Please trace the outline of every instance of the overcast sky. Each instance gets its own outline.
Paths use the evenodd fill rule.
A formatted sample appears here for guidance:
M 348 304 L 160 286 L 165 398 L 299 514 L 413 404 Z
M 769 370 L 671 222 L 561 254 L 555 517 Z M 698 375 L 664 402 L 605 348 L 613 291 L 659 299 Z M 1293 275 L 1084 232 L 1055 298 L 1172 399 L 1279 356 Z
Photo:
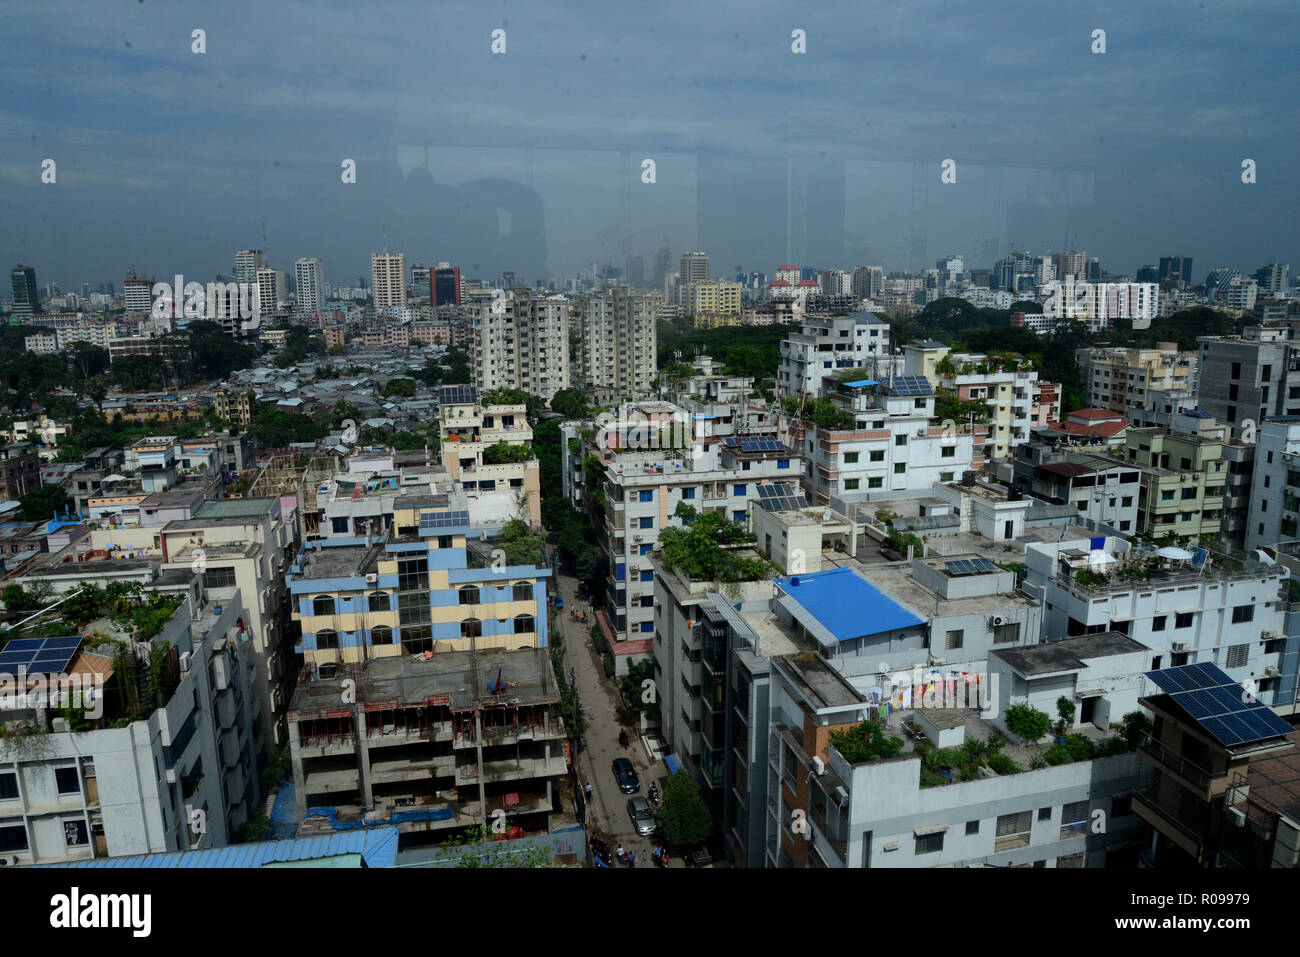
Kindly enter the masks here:
M 1041 254 L 1077 246 L 1119 274 L 1176 253 L 1195 257 L 1195 279 L 1217 264 L 1252 271 L 1271 259 L 1298 266 L 1297 4 L 1286 2 L 880 2 L 865 0 L 809 6 L 760 0 L 369 2 L 114 0 L 78 3 L 6 1 L 0 11 L 6 54 L 0 62 L 0 226 L 5 257 L 36 266 L 39 283 L 120 282 L 131 264 L 142 274 L 205 280 L 231 270 L 237 248 L 264 248 L 276 269 L 318 255 L 331 283 L 369 275 L 369 254 L 385 244 L 414 262 L 454 261 L 472 278 L 561 276 L 640 255 L 648 275 L 657 248 L 706 250 L 715 276 L 779 266 L 920 268 L 951 252 L 985 268 L 1012 243 Z M 45 158 L 56 160 L 57 183 L 40 182 Z M 356 184 L 341 183 L 343 160 L 356 160 Z M 1257 183 L 1240 182 L 1245 158 L 1257 163 Z M 956 184 L 939 181 L 944 159 L 956 162 Z M 206 54 L 191 53 L 194 29 L 206 30 Z M 1093 30 L 1105 29 L 1106 53 L 1091 53 Z M 794 29 L 806 31 L 806 54 L 791 52 Z M 494 29 L 505 30 L 506 53 L 490 52 Z M 655 160 L 655 183 L 642 183 L 642 160 Z

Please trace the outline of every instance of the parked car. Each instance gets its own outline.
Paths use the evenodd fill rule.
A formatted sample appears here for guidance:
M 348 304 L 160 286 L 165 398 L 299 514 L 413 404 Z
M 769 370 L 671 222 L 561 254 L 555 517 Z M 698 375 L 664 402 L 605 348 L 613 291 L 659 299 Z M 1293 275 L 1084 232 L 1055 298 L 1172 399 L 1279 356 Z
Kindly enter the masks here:
M 629 816 L 638 835 L 647 836 L 653 833 L 656 828 L 655 815 L 648 802 L 645 798 L 638 795 L 628 799 L 627 804 Z
M 612 765 L 613 772 L 621 792 L 627 794 L 637 794 L 640 790 L 640 781 L 630 760 L 624 757 L 615 758 Z

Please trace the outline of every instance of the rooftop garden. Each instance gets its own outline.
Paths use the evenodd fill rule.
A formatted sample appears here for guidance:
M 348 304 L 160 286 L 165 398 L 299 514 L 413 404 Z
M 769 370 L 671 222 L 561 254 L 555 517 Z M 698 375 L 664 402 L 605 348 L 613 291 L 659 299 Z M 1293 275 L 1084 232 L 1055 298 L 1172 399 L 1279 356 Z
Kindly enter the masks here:
M 770 565 L 761 558 L 740 556 L 730 547 L 752 543 L 755 539 L 741 524 L 714 512 L 698 514 L 694 508 L 680 501 L 673 516 L 683 519 L 685 527 L 664 527 L 659 536 L 659 544 L 665 565 L 690 578 L 722 582 L 756 581 L 773 574 Z
M 829 430 L 850 430 L 856 428 L 856 420 L 853 415 L 824 398 L 804 397 L 801 408 L 799 400 L 793 397 L 787 397 L 782 400 L 784 411 L 789 415 L 797 417 L 806 423 L 811 423 L 819 428 Z
M 850 764 L 854 764 L 898 757 L 902 754 L 905 742 L 901 738 L 885 734 L 879 722 L 865 721 L 846 730 L 831 732 L 829 737 L 830 743 Z
M 527 443 L 510 445 L 503 441 L 499 441 L 483 450 L 483 460 L 485 465 L 508 464 L 516 464 L 525 462 L 535 457 L 531 444 Z

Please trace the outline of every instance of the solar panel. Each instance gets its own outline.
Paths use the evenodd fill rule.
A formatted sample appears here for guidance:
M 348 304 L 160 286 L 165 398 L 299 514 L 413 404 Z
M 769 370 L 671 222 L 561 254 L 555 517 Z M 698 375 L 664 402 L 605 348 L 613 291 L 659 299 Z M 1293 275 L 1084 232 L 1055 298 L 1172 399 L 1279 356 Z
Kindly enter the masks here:
M 896 376 L 890 383 L 890 390 L 893 394 L 901 396 L 920 395 L 927 395 L 932 394 L 932 388 L 926 377 L 915 375 Z
M 443 528 L 469 525 L 469 514 L 467 510 L 453 510 L 441 512 L 425 512 L 420 515 L 420 528 L 424 529 L 433 528 Z
M 995 570 L 996 566 L 990 560 L 982 558 L 960 559 L 944 562 L 950 575 L 958 576 L 984 573 Z
M 65 672 L 83 641 L 79 635 L 43 639 L 18 639 L 9 641 L 0 652 L 0 674 L 15 674 L 24 669 L 29 673 L 44 674 L 59 674 Z
M 478 391 L 476 387 L 462 384 L 463 385 L 450 385 L 441 387 L 439 391 L 439 403 L 443 405 L 462 404 L 475 404 L 478 400 Z
M 1226 747 L 1287 735 L 1292 731 L 1291 726 L 1276 715 L 1265 705 L 1255 700 L 1242 684 L 1231 679 L 1222 669 L 1211 663 L 1201 663 L 1146 673 L 1182 709 L 1205 730 Z

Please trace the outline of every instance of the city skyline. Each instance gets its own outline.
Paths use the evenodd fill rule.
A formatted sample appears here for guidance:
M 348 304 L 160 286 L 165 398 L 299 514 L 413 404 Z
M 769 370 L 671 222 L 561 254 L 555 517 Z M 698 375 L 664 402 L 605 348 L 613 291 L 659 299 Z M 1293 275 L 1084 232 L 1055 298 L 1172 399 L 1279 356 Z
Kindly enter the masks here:
M 36 265 L 43 282 L 119 281 L 129 263 L 145 274 L 223 272 L 232 249 L 257 245 L 283 270 L 301 256 L 320 257 L 328 276 L 363 275 L 368 254 L 386 245 L 419 261 L 458 261 L 468 279 L 512 271 L 527 281 L 581 272 L 588 262 L 652 261 L 657 248 L 705 249 L 721 277 L 791 261 L 829 268 L 917 269 L 954 250 L 984 268 L 1014 244 L 1038 253 L 1086 248 L 1113 272 L 1130 275 L 1159 256 L 1185 252 L 1207 267 L 1296 261 L 1295 239 L 1286 228 L 1300 210 L 1287 162 L 1297 147 L 1287 41 L 1298 14 L 1279 3 L 1240 3 L 1232 11 L 1099 4 L 1079 12 L 1012 3 L 992 21 L 985 10 L 933 9 L 871 19 L 848 3 L 799 13 L 774 4 L 690 10 L 690 31 L 671 29 L 675 11 L 612 10 L 592 4 L 488 13 L 468 4 L 396 6 L 406 30 L 344 6 L 285 4 L 271 11 L 239 3 L 192 11 L 137 4 L 105 11 L 30 4 L 11 14 L 12 53 L 0 68 L 11 89 L 30 91 L 3 109 L 11 146 L 0 165 L 0 214 L 10 225 L 9 259 Z M 331 57 L 340 23 L 349 24 L 347 56 Z M 432 32 L 455 56 L 428 56 Z M 1256 162 L 1257 182 L 1241 182 L 1243 159 Z M 1095 29 L 1106 30 L 1107 52 L 1092 53 Z M 41 182 L 45 159 L 56 161 L 56 182 Z M 956 183 L 940 181 L 945 159 L 955 162 Z M 192 53 L 194 29 L 203 29 L 206 53 Z M 806 53 L 792 52 L 794 30 L 806 33 Z M 343 183 L 344 160 L 355 161 L 356 183 Z M 496 29 L 505 30 L 505 53 L 491 52 Z M 654 182 L 644 182 L 644 159 L 655 160 Z

